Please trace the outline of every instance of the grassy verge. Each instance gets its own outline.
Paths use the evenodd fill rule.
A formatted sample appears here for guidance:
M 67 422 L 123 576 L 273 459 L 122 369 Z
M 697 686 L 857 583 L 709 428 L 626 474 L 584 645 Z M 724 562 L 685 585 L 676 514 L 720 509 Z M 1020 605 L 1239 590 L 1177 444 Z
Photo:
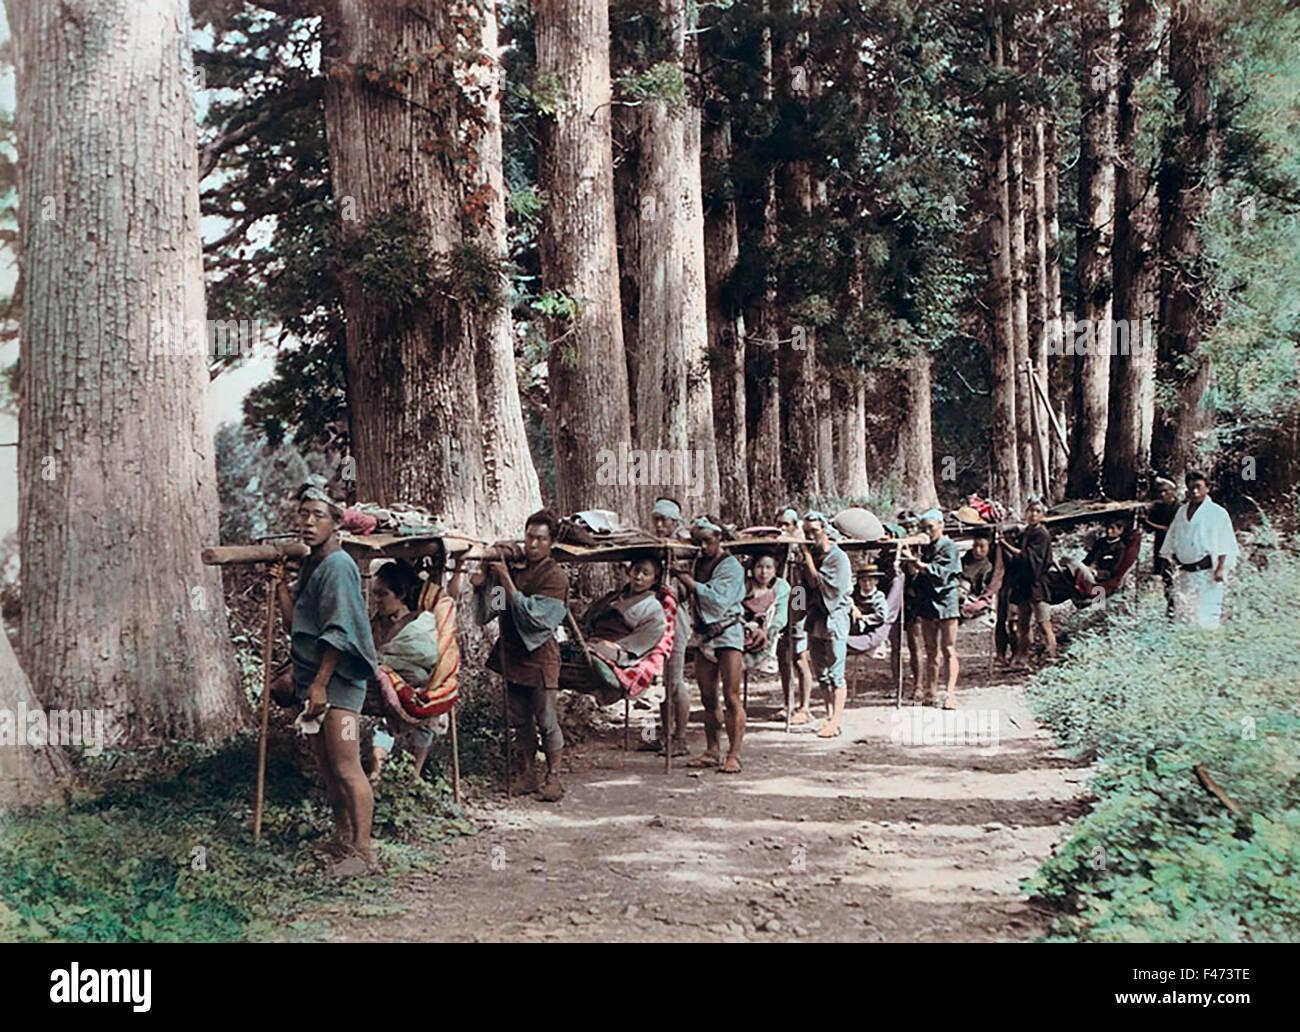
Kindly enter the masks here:
M 354 914 L 380 919 L 397 911 L 384 898 L 398 876 L 437 863 L 440 844 L 453 835 L 472 833 L 472 825 L 451 807 L 447 786 L 412 779 L 409 757 L 401 756 L 385 765 L 376 803 L 375 832 L 387 875 L 377 879 L 332 880 L 311 849 L 332 829 L 331 813 L 300 745 L 287 737 L 272 740 L 262 844 L 254 849 L 251 836 L 257 736 L 247 733 L 219 746 L 174 746 L 146 752 L 106 754 L 82 767 L 79 789 L 65 805 L 52 805 L 12 815 L 0 825 L 0 939 L 27 941 L 218 941 L 321 937 L 328 928 L 317 912 L 327 904 L 348 906 Z
M 1300 685 L 1297 674 L 1300 634 L 1296 595 L 1300 560 L 1273 550 L 1267 570 L 1243 565 L 1229 590 L 1229 619 L 1217 633 L 1170 625 L 1163 617 L 1163 595 L 1146 585 L 1131 613 L 1111 611 L 1071 639 L 1066 662 L 1043 671 L 1029 686 L 1031 705 L 1070 751 L 1099 763 L 1091 788 L 1098 798 L 1094 810 L 1073 827 L 1071 836 L 1029 881 L 1029 891 L 1060 906 L 1053 938 L 1102 941 L 1294 941 L 1300 938 Z M 1231 806 L 1206 788 L 1205 776 L 1225 794 Z

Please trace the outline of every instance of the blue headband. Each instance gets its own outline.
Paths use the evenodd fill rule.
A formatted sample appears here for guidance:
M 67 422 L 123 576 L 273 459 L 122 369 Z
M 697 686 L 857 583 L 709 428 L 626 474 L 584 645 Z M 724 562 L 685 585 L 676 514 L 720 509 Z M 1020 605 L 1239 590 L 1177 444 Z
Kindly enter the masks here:
M 944 519 L 943 514 L 938 508 L 931 508 L 922 513 L 918 518 L 920 521 L 933 520 L 942 524 Z
M 692 524 L 693 529 L 721 534 L 722 528 L 704 516 L 696 516 Z
M 652 510 L 652 516 L 657 516 L 664 517 L 671 520 L 680 522 L 682 516 L 680 508 L 676 503 L 669 499 L 663 498 L 657 500 Z

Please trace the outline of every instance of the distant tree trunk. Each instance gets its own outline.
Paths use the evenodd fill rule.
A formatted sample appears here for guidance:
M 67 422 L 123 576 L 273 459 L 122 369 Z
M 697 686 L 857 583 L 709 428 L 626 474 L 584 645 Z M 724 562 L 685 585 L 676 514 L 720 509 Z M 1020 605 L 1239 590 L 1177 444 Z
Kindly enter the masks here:
M 71 769 L 67 758 L 59 744 L 49 744 L 48 737 L 43 735 L 38 743 L 26 739 L 27 727 L 18 724 L 19 707 L 29 713 L 41 710 L 41 704 L 32 693 L 30 683 L 20 667 L 6 634 L 0 629 L 0 712 L 6 713 L 13 722 L 14 741 L 0 745 L 0 813 L 23 806 L 36 804 L 48 799 L 62 781 L 70 775 Z
M 902 367 L 897 378 L 899 401 L 899 424 L 895 468 L 901 479 L 906 496 L 914 506 L 922 509 L 938 505 L 939 501 L 934 479 L 931 409 L 931 359 L 929 354 L 922 353 L 911 357 Z
M 745 363 L 745 318 L 733 295 L 730 283 L 739 259 L 739 248 L 736 204 L 730 188 L 731 123 L 724 117 L 703 124 L 702 164 L 710 170 L 704 181 L 719 184 L 717 194 L 707 199 L 704 228 L 708 326 L 721 510 L 742 525 L 750 524 L 750 501 L 747 465 L 747 429 Z
M 1053 330 L 1049 302 L 1047 231 L 1045 197 L 1046 191 L 1044 157 L 1045 144 L 1044 110 L 1035 106 L 1026 130 L 1027 158 L 1025 171 L 1029 214 L 1027 221 L 1026 262 L 1029 272 L 1029 360 L 1039 383 L 1047 387 L 1047 334 Z M 1034 386 L 1026 376 L 1025 387 L 1031 412 L 1033 491 L 1047 495 L 1046 478 L 1050 475 L 1049 416 Z
M 680 104 L 653 97 L 641 107 L 640 176 L 641 218 L 638 231 L 638 274 L 639 286 L 638 337 L 644 344 L 638 356 L 636 403 L 639 447 L 653 455 L 655 451 L 691 456 L 690 477 L 680 478 L 680 463 L 673 463 L 670 476 L 652 477 L 642 508 L 660 492 L 689 498 L 696 511 L 718 512 L 718 467 L 708 346 L 704 236 L 700 165 L 700 111 L 689 97 Z M 685 73 L 686 0 L 659 0 L 658 27 L 671 43 L 672 62 Z
M 1204 296 L 1207 277 L 1200 225 L 1209 208 L 1219 142 L 1210 83 L 1220 25 L 1208 0 L 1188 0 L 1178 6 L 1172 19 L 1170 37 L 1170 74 L 1177 91 L 1175 110 L 1181 113 L 1181 125 L 1175 124 L 1176 143 L 1162 170 L 1159 187 L 1162 211 L 1161 360 L 1163 376 L 1175 387 L 1176 404 L 1159 414 L 1163 432 L 1156 436 L 1158 464 L 1175 475 L 1198 462 L 1197 435 L 1212 426 L 1214 416 L 1207 403 L 1212 370 L 1201 350 L 1218 312 Z
M 988 343 L 992 392 L 991 459 L 992 483 L 988 486 L 993 497 L 1018 510 L 1022 500 L 1018 459 L 1014 369 L 1015 341 L 1009 232 L 1011 220 L 1007 191 L 1008 163 L 1006 102 L 991 94 L 986 104 L 985 189 L 987 220 L 985 224 L 985 250 L 990 268 L 986 303 L 990 320 Z M 1005 67 L 1001 20 L 998 0 L 986 0 L 985 15 L 987 55 L 994 68 Z
M 1070 460 L 1069 491 L 1074 497 L 1092 497 L 1100 493 L 1108 420 L 1110 355 L 1112 335 L 1112 254 L 1115 208 L 1116 38 L 1111 0 L 1097 0 L 1082 7 L 1080 64 L 1081 138 L 1078 167 L 1079 187 L 1078 238 L 1078 317 L 1093 329 L 1091 336 L 1075 342 L 1077 351 L 1075 385 L 1075 418 Z
M 782 466 L 781 394 L 778 359 L 781 336 L 774 276 L 768 270 L 764 278 L 763 289 L 752 316 L 747 319 L 748 345 L 746 349 L 747 423 L 749 427 L 748 464 L 752 516 L 761 521 L 773 519 L 779 507 L 788 501 Z M 760 246 L 764 253 L 770 253 L 776 246 L 778 211 L 774 169 L 768 168 L 765 178 L 765 195 Z M 773 101 L 773 45 L 770 28 L 763 30 L 762 51 L 765 101 Z
M 1043 126 L 1044 152 L 1044 214 L 1046 226 L 1047 269 L 1046 284 L 1046 308 L 1051 326 L 1050 333 L 1054 335 L 1062 333 L 1061 249 L 1059 223 L 1059 180 L 1056 112 L 1050 109 L 1046 112 Z M 1053 387 L 1064 378 L 1058 375 L 1068 360 L 1060 354 L 1050 363 L 1045 345 L 1038 353 L 1038 369 L 1040 381 L 1062 428 L 1067 428 L 1063 393 Z M 1067 485 L 1068 453 L 1055 428 L 1048 426 L 1051 499 L 1058 502 L 1064 497 Z
M 865 380 L 859 373 L 850 377 L 842 388 L 842 402 L 837 408 L 838 426 L 836 454 L 838 458 L 837 467 L 840 476 L 837 486 L 840 494 L 847 502 L 864 504 L 870 497 L 866 432 L 866 391 Z
M 1126 325 L 1130 353 L 1111 356 L 1110 413 L 1107 438 L 1106 488 L 1116 498 L 1133 498 L 1139 473 L 1150 466 L 1155 397 L 1156 347 L 1144 330 L 1155 325 L 1160 291 L 1160 217 L 1158 193 L 1152 170 L 1155 156 L 1143 144 L 1143 110 L 1138 91 L 1144 86 L 1161 78 L 1161 39 L 1164 29 L 1163 7 L 1154 0 L 1126 0 L 1121 28 L 1114 267 L 1114 317 Z
M 1024 151 L 1027 147 L 1022 123 L 1028 111 L 1019 98 L 1020 50 L 1014 8 L 1009 3 L 1002 9 L 1007 64 L 1018 79 L 1007 105 L 1008 199 L 1013 328 L 1015 349 L 1014 366 L 1016 435 L 1019 478 L 1023 494 L 1036 493 L 1039 489 L 1034 473 L 1030 383 L 1026 366 L 1030 354 L 1028 293 L 1031 274 L 1027 264 L 1026 231 L 1026 192 L 1024 188 Z
M 610 120 L 609 31 L 607 4 L 596 0 L 535 0 L 537 72 L 558 82 L 561 99 L 557 112 L 543 124 L 539 179 L 547 201 L 539 237 L 543 287 L 548 294 L 576 302 L 573 318 L 547 318 L 552 429 L 558 476 L 559 506 L 569 512 L 598 503 L 631 520 L 636 514 L 636 492 L 623 476 L 608 477 L 610 452 L 631 444 L 627 375 L 623 345 L 616 245 Z
M 511 327 L 502 266 L 506 256 L 503 187 L 499 167 L 501 148 L 494 6 L 480 6 L 478 17 L 456 17 L 443 6 L 392 5 L 378 0 L 341 0 L 327 9 L 325 116 L 333 189 L 342 217 L 344 298 L 349 407 L 359 495 L 380 501 L 423 501 L 458 529 L 487 534 L 517 522 L 540 496 L 517 402 Z M 435 52 L 457 55 L 452 69 L 423 56 Z M 427 263 L 410 284 L 400 278 L 412 261 Z M 485 86 L 471 88 L 460 80 L 486 69 Z M 392 273 L 375 273 L 377 255 L 391 263 Z
M 639 295 L 639 269 L 638 262 L 641 212 L 639 186 L 640 144 L 640 107 L 619 105 L 612 110 L 612 129 L 614 148 L 614 179 L 622 329 L 627 368 L 629 399 L 637 398 Z M 636 406 L 630 406 L 630 423 L 634 441 L 638 430 Z
M 823 493 L 818 478 L 818 364 L 815 326 L 792 322 L 783 328 L 779 357 L 782 415 L 781 420 L 783 444 L 782 475 L 789 495 L 808 499 Z M 773 49 L 776 66 L 774 79 L 779 101 L 788 112 L 805 109 L 811 98 L 807 33 L 801 29 Z M 787 227 L 798 226 L 812 215 L 815 190 L 814 179 L 809 161 L 794 158 L 783 161 L 778 170 L 780 206 L 778 215 Z M 780 16 L 798 12 L 793 0 L 784 0 L 773 7 Z
M 239 728 L 246 712 L 233 659 L 219 574 L 199 561 L 200 549 L 219 538 L 213 435 L 206 411 L 208 347 L 200 243 L 195 112 L 188 93 L 193 73 L 188 5 L 182 0 L 106 0 L 93 4 L 9 3 L 17 76 L 22 302 L 19 516 L 22 570 L 22 655 L 38 695 L 50 708 L 104 711 L 109 745 L 143 745 L 181 738 L 213 739 Z
M 833 400 L 833 389 L 830 371 L 824 363 L 819 363 L 817 442 L 818 479 L 821 495 L 830 498 L 837 497 L 840 492 L 835 461 L 834 442 L 835 412 Z

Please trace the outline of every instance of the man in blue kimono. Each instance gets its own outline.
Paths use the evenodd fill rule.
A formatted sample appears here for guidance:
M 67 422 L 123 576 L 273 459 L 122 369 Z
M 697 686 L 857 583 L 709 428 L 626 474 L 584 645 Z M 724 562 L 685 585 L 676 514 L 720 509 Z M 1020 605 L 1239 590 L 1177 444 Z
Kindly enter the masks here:
M 927 705 L 934 700 L 941 662 L 947 663 L 947 692 L 943 709 L 956 709 L 956 685 L 959 669 L 956 647 L 956 637 L 959 613 L 959 584 L 961 565 L 959 549 L 952 539 L 943 534 L 943 513 L 931 508 L 920 516 L 920 528 L 929 539 L 921 548 L 919 556 L 907 551 L 903 556 L 904 565 L 917 584 L 916 604 L 926 655 L 922 671 L 922 683 L 914 697 Z
M 724 774 L 741 772 L 740 751 L 746 725 L 746 715 L 741 698 L 743 667 L 745 575 L 739 559 L 722 549 L 722 528 L 707 517 L 696 517 L 692 529 L 693 540 L 701 547 L 693 575 L 683 573 L 678 576 L 691 602 L 694 616 L 694 643 L 697 649 L 696 673 L 705 715 L 706 751 L 686 764 L 693 767 L 714 767 L 719 765 L 721 719 L 719 712 L 718 685 L 721 680 L 729 752 L 719 768 Z
M 816 510 L 808 510 L 803 519 L 804 534 L 810 544 L 801 557 L 803 578 L 807 591 L 807 609 L 806 626 L 810 658 L 819 685 L 827 697 L 829 717 L 816 733 L 823 738 L 836 737 L 842 733 L 841 723 L 847 696 L 845 669 L 847 644 L 852 606 L 852 570 L 848 555 L 830 538 L 827 516 Z

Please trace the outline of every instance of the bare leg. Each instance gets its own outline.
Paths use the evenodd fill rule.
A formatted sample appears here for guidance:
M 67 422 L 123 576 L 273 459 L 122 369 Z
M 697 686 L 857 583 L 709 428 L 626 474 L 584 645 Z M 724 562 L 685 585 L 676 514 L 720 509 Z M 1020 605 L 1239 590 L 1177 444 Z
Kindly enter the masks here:
M 800 725 L 808 723 L 811 718 L 810 708 L 812 691 L 814 680 L 809 650 L 805 649 L 794 658 L 794 669 L 798 682 L 800 703 L 791 720 L 791 725 Z
M 914 619 L 907 629 L 907 643 L 910 669 L 913 686 L 913 699 L 919 701 L 923 695 L 923 688 L 921 666 L 921 654 L 922 650 L 920 621 Z
M 1055 659 L 1057 646 L 1052 621 L 1048 620 L 1040 624 L 1046 644 L 1049 658 Z
M 921 631 L 924 643 L 925 659 L 923 670 L 923 701 L 929 703 L 934 699 L 936 686 L 938 681 L 941 658 L 939 648 L 939 621 L 927 619 L 921 621 Z
M 370 837 L 373 812 L 373 795 L 371 786 L 361 765 L 359 747 L 360 731 L 358 714 L 332 707 L 327 713 L 320 734 L 324 739 L 329 764 L 338 783 L 353 831 L 352 842 L 357 852 L 368 861 L 372 859 Z
M 327 795 L 334 813 L 335 823 L 334 843 L 343 851 L 354 845 L 355 835 L 350 813 L 341 787 L 335 775 L 331 761 L 324 729 L 314 737 L 313 744 L 321 774 L 324 781 Z
M 720 729 L 722 723 L 718 696 L 719 666 L 710 662 L 702 655 L 696 657 L 696 676 L 700 691 L 704 714 L 704 721 L 706 740 L 706 748 L 704 753 L 691 762 L 691 765 L 703 766 L 716 765 L 720 754 Z
M 741 696 L 743 673 L 742 653 L 738 650 L 726 649 L 718 653 L 718 667 L 721 677 L 725 708 L 726 727 L 729 744 L 728 754 L 721 768 L 724 772 L 732 773 L 740 771 L 740 752 L 747 721 L 747 717 Z
M 1021 603 L 1018 607 L 1017 621 L 1018 625 L 1018 646 L 1012 658 L 1012 663 L 1021 663 L 1025 661 L 1030 646 L 1033 621 L 1032 616 L 1032 606 L 1027 603 Z
M 956 644 L 958 622 L 956 618 L 940 621 L 939 639 L 942 655 L 947 667 L 947 690 L 944 708 L 956 709 L 956 686 L 958 678 L 959 666 Z

